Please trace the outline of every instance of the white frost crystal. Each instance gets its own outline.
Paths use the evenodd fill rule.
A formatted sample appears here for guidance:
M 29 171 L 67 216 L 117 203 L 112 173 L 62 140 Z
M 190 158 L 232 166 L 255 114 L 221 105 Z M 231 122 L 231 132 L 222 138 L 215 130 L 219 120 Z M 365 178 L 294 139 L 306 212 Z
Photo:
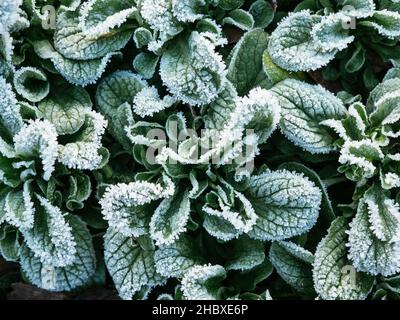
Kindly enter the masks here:
M 24 126 L 18 134 L 14 138 L 15 151 L 22 156 L 34 157 L 38 154 L 42 160 L 43 170 L 43 177 L 45 180 L 49 180 L 53 171 L 57 157 L 57 150 L 58 146 L 57 137 L 57 132 L 54 126 L 48 120 L 35 120 Z

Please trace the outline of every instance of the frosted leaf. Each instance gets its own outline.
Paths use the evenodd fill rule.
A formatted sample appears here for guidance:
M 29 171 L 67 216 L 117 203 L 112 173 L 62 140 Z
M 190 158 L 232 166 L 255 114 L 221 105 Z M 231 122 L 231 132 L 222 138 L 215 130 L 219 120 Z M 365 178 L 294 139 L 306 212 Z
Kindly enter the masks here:
M 340 120 L 330 119 L 322 121 L 321 124 L 326 126 L 332 129 L 344 140 L 363 140 L 366 136 L 366 130 L 369 123 L 367 112 L 365 106 L 359 102 L 352 104 L 349 108 L 348 112 L 348 116 L 345 120 Z
M 138 75 L 128 71 L 117 71 L 104 79 L 97 87 L 96 98 L 96 103 L 101 113 L 109 118 L 113 116 L 118 108 L 125 103 L 129 103 L 131 105 L 135 97 L 143 88 L 147 87 L 147 83 L 138 76 Z
M 248 31 L 249 30 L 253 29 L 254 25 L 254 19 L 252 15 L 248 12 L 242 9 L 238 9 L 231 11 L 228 16 L 223 19 L 222 23 L 225 25 L 232 25 L 240 29 Z
M 78 87 L 74 87 L 64 82 L 61 82 L 54 86 L 53 85 L 50 95 L 38 104 L 38 116 L 47 120 L 55 127 L 59 135 L 74 134 L 84 125 L 86 113 L 90 112 L 92 107 L 92 103 L 89 95 L 86 90 Z
M 165 40 L 170 38 L 180 33 L 183 29 L 179 22 L 174 15 L 172 11 L 173 2 L 170 0 L 143 0 L 140 9 L 140 13 L 143 18 L 151 27 L 155 31 L 160 32 L 160 39 Z
M 121 54 L 118 52 L 112 52 L 108 53 L 103 57 L 87 60 L 75 60 L 66 58 L 55 50 L 47 40 L 39 41 L 34 43 L 35 52 L 43 59 L 50 59 L 53 64 L 55 69 L 69 82 L 72 84 L 83 87 L 93 84 L 101 77 L 112 58 Z
M 187 191 L 183 192 L 180 192 L 172 197 L 163 200 L 156 209 L 150 221 L 150 236 L 155 241 L 158 246 L 166 244 L 173 244 L 180 236 L 180 235 L 186 231 L 186 226 L 190 216 L 190 202 Z
M 29 229 L 21 229 L 26 244 L 34 254 L 43 264 L 55 267 L 63 267 L 71 265 L 75 262 L 77 254 L 77 241 L 74 236 L 72 227 L 66 218 L 64 213 L 58 208 L 54 206 L 46 199 L 38 195 L 37 195 L 40 205 L 36 207 L 35 219 L 33 227 Z
M 155 75 L 156 71 L 160 57 L 152 53 L 145 52 L 141 52 L 135 57 L 133 62 L 133 66 L 135 70 L 139 74 L 145 79 L 150 79 Z
M 129 0 L 121 0 L 111 3 L 107 0 L 90 0 L 82 5 L 80 9 L 79 26 L 86 35 L 95 36 L 108 34 L 112 29 L 120 27 L 124 23 L 130 18 L 134 16 L 138 11 L 136 7 L 134 7 L 135 1 Z
M 293 71 L 308 71 L 318 69 L 328 64 L 335 56 L 336 50 L 324 52 L 313 39 L 312 32 L 314 26 L 321 22 L 321 16 L 313 15 L 308 11 L 301 11 L 294 13 L 290 13 L 288 17 L 284 19 L 272 33 L 269 42 L 268 48 L 271 58 L 277 65 L 286 70 Z
M 124 236 L 110 228 L 105 235 L 104 240 L 104 246 L 105 250 L 104 255 L 106 265 L 121 298 L 127 300 L 133 299 L 134 295 L 146 286 L 150 289 L 164 282 L 164 278 L 158 274 L 155 267 L 154 254 L 154 249 L 143 245 L 140 241 L 133 238 Z
M 55 267 L 51 265 L 43 264 L 26 245 L 22 247 L 20 258 L 21 267 L 28 280 L 35 285 L 46 290 L 55 291 L 70 291 L 90 283 L 92 277 L 95 273 L 96 262 L 94 249 L 92 243 L 92 238 L 84 222 L 75 216 L 67 216 L 67 220 L 72 229 L 72 234 L 76 243 L 76 258 L 73 263 L 63 267 Z
M 71 211 L 82 209 L 84 208 L 84 203 L 91 195 L 92 191 L 91 184 L 89 176 L 81 174 L 78 174 L 69 176 L 69 184 L 70 184 L 66 201 L 66 207 Z
M 22 68 L 15 72 L 14 77 L 14 86 L 16 90 L 20 95 L 26 99 L 31 102 L 38 102 L 42 100 L 49 94 L 50 88 L 48 80 L 46 75 L 43 71 L 36 68 L 30 67 Z
M 334 149 L 333 145 L 334 139 L 323 125 L 321 125 L 321 122 L 328 119 L 334 119 L 339 120 L 345 117 L 347 112 L 342 102 L 331 93 L 325 89 L 318 85 L 312 85 L 293 79 L 287 79 L 277 84 L 271 89 L 275 94 L 281 107 L 281 115 L 280 128 L 287 138 L 298 146 L 311 153 L 329 153 Z
M 400 187 L 400 176 L 396 173 L 391 172 L 385 173 L 380 172 L 380 179 L 382 188 L 386 190 L 389 190 L 393 188 L 397 188 Z
M 261 29 L 255 29 L 248 32 L 241 38 L 232 51 L 227 76 L 228 80 L 232 82 L 238 93 L 241 96 L 246 95 L 252 88 L 259 86 L 265 88 L 269 88 L 271 85 L 263 70 L 262 61 L 263 52 L 268 48 L 268 34 Z
M 374 12 L 376 8 L 375 4 L 373 0 L 341 0 L 341 5 L 345 6 L 344 9 L 348 9 L 343 11 L 348 15 L 358 18 L 365 18 L 371 16 Z
M 2 25 L 6 29 L 14 24 L 18 17 L 18 10 L 22 3 L 22 0 L 3 0 L 0 4 L 0 25 Z
M 347 251 L 346 244 L 347 238 L 346 231 L 347 223 L 345 218 L 339 216 L 331 225 L 326 236 L 321 241 L 316 249 L 313 267 L 313 273 L 314 287 L 319 296 L 325 300 L 361 300 L 365 299 L 371 290 L 374 283 L 374 278 L 362 273 L 352 272 L 352 267 L 347 258 Z
M 361 22 L 362 25 L 369 26 L 375 29 L 381 35 L 388 38 L 392 39 L 400 36 L 400 13 L 394 11 L 390 11 L 386 10 L 375 11 L 371 17 L 367 20 Z
M 214 44 L 196 31 L 193 31 L 190 36 L 185 36 L 179 39 L 175 45 L 168 48 L 163 55 L 161 59 L 160 70 L 160 74 L 164 84 L 175 98 L 190 105 L 202 105 L 210 103 L 216 99 L 222 87 L 226 74 L 225 65 L 220 54 L 216 53 Z
M 12 64 L 12 59 L 14 47 L 13 42 L 13 40 L 10 35 L 8 31 L 4 29 L 4 28 L 0 23 L 0 78 L 4 76 L 6 76 L 6 77 L 12 72 L 14 68 Z
M 364 195 L 364 201 L 367 207 L 369 214 L 369 221 L 371 225 L 371 229 L 376 237 L 381 241 L 392 242 L 400 241 L 400 213 L 399 206 L 396 202 L 389 198 L 385 192 L 377 185 L 375 185 L 367 190 Z
M 370 116 L 371 124 L 376 127 L 388 125 L 393 124 L 400 120 L 400 110 L 399 106 L 400 98 L 400 90 L 396 89 L 398 90 L 389 91 L 385 93 L 380 96 L 379 100 L 375 101 L 374 109 Z
M 64 146 L 59 146 L 59 151 L 58 160 L 69 168 L 85 170 L 93 170 L 98 169 L 102 165 L 104 157 L 101 141 L 107 125 L 107 122 L 102 115 L 93 111 L 89 111 L 85 117 L 85 122 L 82 128 L 75 135 L 76 142 L 69 143 Z
M 22 129 L 23 123 L 18 104 L 14 93 L 11 87 L 5 80 L 1 75 L 0 78 L 0 125 L 8 130 L 10 137 L 14 136 L 16 134 Z
M 156 130 L 161 133 L 164 133 L 164 127 L 157 123 L 151 123 L 143 121 L 138 121 L 132 125 L 125 128 L 126 134 L 128 139 L 135 145 L 142 145 L 155 148 L 161 147 L 165 146 L 166 142 L 164 137 L 159 137 L 157 136 L 153 138 L 151 134 L 151 130 Z
M 200 265 L 192 267 L 184 276 L 181 283 L 181 288 L 183 292 L 184 298 L 187 300 L 214 300 L 218 299 L 218 290 L 220 287 L 220 282 L 225 279 L 226 275 L 226 271 L 222 266 L 218 265 Z
M 353 141 L 349 140 L 345 142 L 340 152 L 339 163 L 346 165 L 339 171 L 346 172 L 346 176 L 350 179 L 354 181 L 361 181 L 373 177 L 376 172 L 377 168 L 374 162 L 379 161 L 383 159 L 384 155 L 379 145 L 369 139 L 365 139 L 360 141 Z
M 382 225 L 379 223 L 376 210 L 380 210 L 374 206 L 371 207 L 371 203 L 365 201 L 369 199 L 362 199 L 359 203 L 356 216 L 350 224 L 350 228 L 348 232 L 348 239 L 349 257 L 357 270 L 373 275 L 378 275 L 389 276 L 398 273 L 400 269 L 400 242 L 396 241 L 392 242 L 388 241 L 383 241 L 376 237 L 378 233 L 382 239 L 384 235 L 381 229 Z M 396 214 L 392 211 L 399 211 L 392 203 L 385 203 L 392 216 Z M 375 224 L 371 225 L 370 219 Z
M 249 232 L 255 224 L 257 219 L 257 215 L 254 211 L 252 204 L 244 195 L 236 191 L 233 191 L 234 203 L 229 203 L 227 196 L 221 189 L 217 195 L 217 200 L 219 208 L 214 208 L 207 204 L 203 205 L 203 211 L 207 214 L 204 221 L 203 226 L 210 234 L 220 240 L 227 241 L 237 237 L 241 234 Z
M 368 112 L 373 112 L 376 108 L 375 104 L 385 96 L 389 95 L 389 96 L 399 90 L 400 83 L 400 79 L 396 77 L 396 78 L 386 80 L 379 84 L 370 92 L 367 103 L 367 108 Z
M 174 17 L 178 20 L 182 22 L 194 22 L 202 18 L 203 14 L 201 12 L 201 7 L 206 5 L 207 0 L 172 0 L 172 8 Z
M 105 193 L 100 202 L 104 217 L 112 228 L 126 236 L 133 236 L 137 237 L 148 232 L 148 225 L 152 211 L 148 213 L 149 207 L 146 205 L 154 201 L 173 196 L 175 191 L 175 187 L 169 178 L 164 177 L 164 183 L 151 183 L 143 181 L 133 182 L 129 184 L 118 184 L 107 188 Z
M 161 99 L 156 88 L 154 86 L 150 87 L 146 87 L 139 91 L 133 100 L 133 104 L 132 108 L 134 112 L 141 117 L 150 117 L 159 112 L 171 107 L 175 103 L 175 99 L 169 96 L 167 96 Z
M 236 99 L 236 107 L 232 113 L 221 137 L 222 140 L 229 139 L 229 136 L 235 131 L 242 131 L 245 129 L 253 129 L 258 137 L 258 143 L 265 143 L 273 132 L 275 131 L 281 118 L 281 108 L 279 100 L 270 92 L 264 89 L 258 87 L 250 91 L 246 97 Z
M 348 34 L 349 30 L 344 28 L 344 24 L 352 19 L 348 15 L 341 13 L 335 13 L 337 14 L 332 14 L 324 18 L 312 28 L 312 38 L 316 45 L 320 48 L 325 52 L 328 52 L 336 50 L 340 51 L 346 48 L 351 43 L 354 41 L 355 37 Z
M 198 248 L 193 240 L 185 234 L 184 234 L 175 242 L 171 244 L 162 246 L 157 249 L 155 253 L 155 261 L 157 272 L 166 277 L 173 277 L 180 278 L 184 276 L 191 267 L 205 263 L 205 259 L 199 255 L 200 248 Z
M 89 60 L 101 58 L 112 52 L 119 50 L 125 46 L 129 40 L 133 32 L 129 30 L 118 30 L 120 29 L 111 30 L 107 35 L 99 35 L 95 37 L 85 35 L 79 26 L 79 18 L 75 12 L 62 12 L 58 14 L 57 23 L 54 39 L 54 45 L 56 50 L 65 58 L 77 60 Z
M 49 180 L 55 168 L 55 164 L 57 157 L 57 150 L 58 146 L 57 137 L 57 132 L 54 126 L 48 120 L 35 120 L 24 126 L 18 134 L 14 136 L 14 142 L 15 152 L 19 155 L 24 157 L 33 158 L 40 157 L 42 162 L 43 170 L 43 179 L 47 181 Z
M 312 265 L 314 258 L 311 253 L 293 242 L 285 242 L 274 242 L 271 246 L 269 257 L 270 261 L 277 271 L 281 278 L 299 292 L 306 293 L 312 293 L 314 292 L 312 276 Z
M 315 184 L 302 174 L 282 170 L 273 172 L 269 171 L 260 175 L 251 177 L 246 193 L 258 217 L 255 225 L 249 234 L 252 238 L 260 240 L 281 240 L 302 234 L 311 229 L 316 223 L 318 216 L 322 199 L 322 194 L 320 189 L 315 186 Z
M 18 228 L 25 229 L 29 229 L 33 227 L 35 211 L 34 205 L 32 201 L 30 187 L 32 181 L 26 181 L 23 186 L 23 191 L 10 191 L 5 199 L 5 203 L 4 208 L 6 221 L 11 224 Z
M 239 270 L 241 271 L 250 270 L 259 265 L 262 264 L 265 259 L 264 251 L 265 251 L 264 245 L 262 242 L 251 239 L 246 236 L 244 236 L 227 243 L 228 248 L 224 249 L 224 255 L 226 252 L 227 259 L 224 264 L 226 270 Z
M 206 107 L 206 112 L 203 118 L 205 124 L 205 128 L 217 130 L 221 130 L 227 126 L 230 116 L 230 115 L 234 110 L 236 106 L 236 101 L 238 97 L 236 90 L 230 81 L 225 81 L 224 85 L 218 96 L 210 105 Z
M 137 48 L 140 49 L 145 46 L 148 45 L 153 38 L 153 35 L 151 31 L 143 27 L 140 27 L 135 29 L 133 39 Z

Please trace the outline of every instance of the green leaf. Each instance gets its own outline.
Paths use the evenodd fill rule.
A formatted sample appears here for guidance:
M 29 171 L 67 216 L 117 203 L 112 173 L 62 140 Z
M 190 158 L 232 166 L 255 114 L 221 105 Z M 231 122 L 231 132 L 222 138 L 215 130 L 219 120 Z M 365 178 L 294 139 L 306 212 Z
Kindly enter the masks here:
M 344 11 L 348 14 L 357 18 L 363 18 L 371 16 L 374 12 L 376 8 L 375 4 L 373 0 L 338 0 L 339 4 L 343 6 L 348 6 L 348 8 L 354 8 L 354 9 Z
M 119 27 L 138 12 L 137 8 L 133 6 L 135 3 L 129 0 L 120 0 L 115 2 L 111 2 L 107 0 L 90 0 L 82 5 L 80 10 L 79 25 L 83 29 L 84 34 L 89 35 L 96 36 L 100 34 L 107 34 L 113 29 Z
M 324 126 L 319 123 L 328 119 L 341 119 L 345 117 L 347 112 L 341 100 L 337 98 L 331 93 L 320 86 L 312 85 L 293 79 L 288 79 L 274 86 L 271 90 L 275 93 L 280 105 L 282 109 L 282 116 L 280 124 L 281 131 L 296 145 L 309 152 L 318 154 L 323 153 L 328 153 L 334 150 L 333 143 L 335 139 L 330 134 Z
M 238 97 L 236 90 L 230 81 L 226 81 L 223 87 L 216 100 L 206 107 L 205 115 L 203 117 L 204 122 L 207 129 L 221 130 L 225 128 L 230 118 L 231 114 L 234 110 L 236 106 L 236 100 Z
M 380 11 L 375 11 L 372 16 L 372 17 L 365 21 L 360 22 L 361 25 L 368 26 L 374 28 L 381 35 L 388 38 L 392 39 L 400 36 L 400 13 L 394 11 L 382 10 Z
M 288 78 L 292 78 L 300 80 L 306 80 L 306 76 L 304 73 L 298 72 L 290 72 L 283 69 L 278 66 L 273 62 L 271 58 L 268 50 L 265 50 L 263 56 L 263 69 L 268 78 L 272 84 L 275 84 L 284 80 Z
M 190 201 L 188 195 L 188 191 L 183 192 L 179 192 L 172 197 L 162 201 L 155 211 L 150 222 L 150 236 L 156 243 L 156 245 L 171 244 L 175 242 L 186 229 L 190 214 Z
M 271 35 L 268 47 L 269 52 L 272 59 L 277 65 L 286 70 L 291 71 L 304 71 L 315 70 L 327 65 L 330 61 L 334 59 L 336 51 L 329 51 L 323 52 L 313 38 L 312 33 L 314 26 L 321 22 L 321 17 L 316 15 L 312 15 L 309 11 L 305 10 L 296 13 L 292 13 L 280 23 Z
M 265 0 L 258 0 L 254 2 L 250 5 L 249 12 L 253 17 L 254 21 L 254 27 L 257 28 L 265 29 L 273 20 L 274 16 L 274 11 L 270 3 Z
M 83 286 L 89 283 L 91 278 L 94 274 L 96 265 L 95 254 L 90 233 L 85 224 L 78 217 L 70 215 L 66 218 L 72 229 L 72 234 L 76 243 L 76 257 L 70 265 L 63 267 L 56 267 L 47 264 L 43 264 L 37 256 L 25 245 L 22 247 L 20 260 L 22 269 L 28 280 L 33 284 L 41 288 L 52 291 L 69 291 Z
M 383 241 L 390 229 L 384 231 L 380 228 L 383 228 L 382 222 L 383 214 L 387 217 L 387 211 L 396 216 L 391 218 L 398 219 L 399 213 L 398 205 L 389 200 L 383 203 L 376 203 L 370 197 L 364 197 L 359 203 L 356 215 L 350 225 L 350 229 L 348 233 L 348 238 L 349 256 L 357 270 L 373 275 L 378 275 L 389 276 L 398 273 L 400 269 L 400 241 L 398 241 L 398 231 L 396 234 L 395 241 Z M 384 224 L 389 223 L 387 220 Z
M 317 248 L 314 261 L 313 270 L 314 287 L 319 296 L 325 300 L 360 300 L 365 299 L 371 290 L 374 283 L 374 278 L 364 274 L 356 272 L 347 258 L 347 246 L 346 248 L 347 237 L 346 233 L 347 225 L 346 218 L 340 217 L 334 221 L 329 229 L 326 237 L 322 239 Z
M 269 171 L 260 175 L 250 177 L 249 186 L 246 193 L 258 217 L 254 226 L 249 234 L 252 238 L 260 240 L 281 240 L 302 234 L 311 229 L 315 224 L 317 220 L 320 208 L 322 197 L 320 189 L 311 181 L 306 177 L 300 174 L 284 170 L 272 172 Z
M 262 56 L 268 45 L 268 34 L 261 29 L 254 29 L 243 36 L 232 51 L 227 77 L 235 87 L 240 96 L 246 95 L 252 88 L 259 86 L 266 88 L 271 87 L 263 71 L 262 64 Z
M 49 96 L 38 104 L 38 109 L 40 117 L 50 121 L 55 127 L 60 135 L 71 134 L 75 133 L 82 127 L 85 122 L 86 117 L 85 116 L 88 111 L 91 111 L 92 103 L 89 94 L 83 89 L 78 87 L 74 87 L 64 82 L 59 82 L 56 86 L 52 86 L 51 92 Z
M 273 267 L 269 260 L 265 259 L 263 263 L 249 270 L 239 272 L 232 275 L 231 282 L 233 286 L 242 292 L 255 290 L 258 284 L 267 279 L 273 272 Z
M 19 232 L 13 228 L 9 226 L 5 225 L 6 226 L 2 226 L 3 231 L 2 229 L 0 232 L 4 233 L 0 238 L 0 253 L 3 258 L 8 261 L 15 262 L 19 261 L 20 249 L 21 251 L 21 246 L 19 242 Z
M 280 171 L 281 170 L 285 169 L 289 171 L 301 173 L 305 175 L 311 181 L 322 191 L 322 195 L 321 212 L 324 216 L 326 221 L 330 223 L 334 220 L 336 216 L 331 203 L 328 193 L 324 184 L 321 180 L 317 173 L 311 169 L 299 163 L 295 162 L 289 162 L 283 164 L 279 166 Z
M 89 176 L 85 175 L 75 175 L 69 177 L 69 182 L 70 184 L 68 192 L 66 205 L 68 209 L 72 211 L 82 209 L 84 208 L 84 202 L 90 197 L 91 193 L 91 184 Z
M 110 226 L 127 237 L 131 236 L 138 237 L 148 233 L 148 226 L 150 218 L 155 209 L 151 202 L 172 196 L 175 192 L 175 188 L 171 180 L 165 177 L 163 183 L 152 183 L 145 181 L 138 181 L 127 184 L 119 184 L 108 187 L 100 203 L 102 207 L 102 212 L 106 220 L 108 220 Z
M 116 111 L 122 104 L 127 103 L 132 104 L 135 97 L 147 84 L 137 75 L 128 71 L 117 71 L 104 79 L 97 87 L 96 98 L 96 102 L 97 106 L 104 116 L 112 118 Z
M 222 0 L 218 1 L 218 6 L 223 9 L 227 11 L 233 10 L 238 8 L 242 6 L 244 2 L 244 0 Z
M 85 87 L 96 82 L 102 75 L 104 73 L 107 66 L 113 57 L 120 55 L 120 52 L 112 52 L 108 53 L 103 57 L 87 60 L 77 60 L 66 58 L 55 50 L 47 40 L 34 42 L 34 46 L 35 52 L 43 59 L 50 59 L 53 64 L 55 69 L 69 82 L 74 85 Z
M 32 201 L 31 194 L 31 187 L 32 181 L 30 180 L 25 182 L 22 191 L 10 191 L 5 199 L 5 204 L 4 208 L 5 214 L 5 219 L 12 225 L 18 228 L 29 229 L 33 227 L 34 222 L 35 210 L 34 205 Z
M 37 196 L 40 205 L 36 206 L 35 220 L 32 228 L 28 229 L 20 229 L 25 239 L 25 244 L 33 251 L 35 256 L 38 257 L 43 264 L 58 267 L 64 267 L 72 264 L 76 258 L 77 250 L 77 243 L 74 236 L 72 227 L 65 215 L 60 209 L 54 206 L 46 199 L 38 195 Z
M 14 144 L 15 152 L 20 156 L 34 159 L 38 157 L 42 160 L 43 179 L 47 181 L 49 180 L 55 168 L 55 164 L 57 157 L 58 149 L 57 134 L 56 129 L 48 120 L 37 120 L 29 123 L 29 125 L 25 125 L 14 138 Z
M 225 25 L 228 24 L 228 25 L 232 25 L 240 29 L 245 30 L 247 31 L 252 29 L 254 25 L 254 19 L 252 15 L 244 10 L 240 9 L 236 9 L 236 10 L 231 11 L 228 16 L 224 18 L 222 23 Z
M 105 252 L 104 253 L 106 266 L 112 278 L 121 298 L 128 300 L 133 298 L 133 296 L 146 286 L 150 289 L 158 285 L 163 283 L 164 279 L 161 275 L 157 273 L 155 266 L 154 255 L 154 248 L 142 245 L 141 241 L 152 241 L 146 238 L 141 240 L 136 239 L 131 237 L 127 237 L 109 228 L 104 239 Z
M 50 86 L 46 75 L 43 71 L 32 67 L 26 67 L 18 70 L 14 75 L 14 85 L 16 90 L 20 95 L 26 99 L 31 102 L 38 102 L 44 99 L 48 95 L 50 90 Z
M 353 73 L 359 71 L 363 66 L 366 60 L 366 51 L 362 46 L 360 43 L 356 43 L 356 48 L 350 59 L 346 62 L 345 67 L 346 71 L 350 73 Z
M 313 286 L 312 271 L 312 264 L 314 259 L 311 253 L 300 246 L 292 242 L 283 242 L 274 242 L 271 246 L 269 256 L 271 262 L 283 280 L 290 285 L 296 290 L 304 294 L 313 294 L 314 290 Z
M 135 29 L 133 38 L 136 46 L 139 49 L 143 47 L 148 45 L 151 41 L 153 37 L 151 31 L 143 27 L 138 27 L 140 28 Z
M 192 267 L 184 276 L 181 283 L 182 285 L 181 289 L 182 289 L 185 299 L 190 300 L 215 300 L 219 299 L 218 292 L 220 288 L 220 282 L 225 279 L 226 275 L 226 271 L 222 266 L 218 265 L 212 265 L 200 265 Z
M 11 87 L 5 80 L 1 75 L 0 78 L 0 129 L 4 128 L 8 131 L 4 132 L 7 136 L 1 138 L 6 138 L 8 141 L 13 136 L 20 131 L 23 125 L 22 117 L 19 112 L 19 107 L 14 93 L 13 92 Z
M 54 37 L 54 46 L 57 51 L 66 58 L 76 60 L 89 60 L 101 58 L 112 52 L 118 51 L 126 45 L 132 35 L 132 31 L 120 29 L 112 30 L 107 34 L 92 36 L 85 35 L 79 25 L 79 18 L 75 12 L 62 12 L 58 14 L 56 30 Z
M 241 234 L 249 232 L 255 224 L 257 217 L 252 206 L 252 203 L 242 194 L 232 189 L 228 189 L 227 193 L 219 186 L 218 192 L 212 191 L 206 197 L 208 203 L 205 204 L 202 209 L 206 214 L 203 226 L 209 234 L 223 241 L 228 241 L 238 237 Z
M 135 57 L 133 62 L 133 66 L 135 70 L 139 74 L 145 79 L 150 79 L 154 76 L 159 61 L 159 57 L 157 55 L 150 53 L 145 52 L 141 52 Z
M 172 95 L 179 100 L 190 105 L 201 105 L 208 104 L 216 99 L 221 89 L 226 74 L 225 65 L 220 54 L 216 53 L 214 44 L 200 33 L 195 31 L 188 35 L 183 36 L 176 41 L 173 46 L 169 46 L 161 58 L 160 71 L 160 75 L 164 84 L 169 90 Z
M 347 22 L 351 21 L 351 17 L 344 13 L 340 12 L 339 13 L 333 14 L 323 18 L 320 22 L 315 25 L 312 30 L 312 40 L 316 45 L 319 48 L 324 52 L 332 52 L 336 50 L 340 51 L 346 48 L 349 44 L 353 42 L 356 37 L 349 35 L 349 29 L 345 28 L 344 26 Z
M 166 277 L 173 277 L 180 278 L 184 276 L 191 267 L 203 264 L 207 261 L 200 255 L 200 249 L 192 238 L 185 234 L 184 234 L 175 242 L 171 244 L 162 246 L 157 249 L 155 253 L 155 264 L 158 273 Z
M 251 239 L 246 236 L 244 236 L 227 243 L 221 250 L 221 254 L 227 258 L 224 264 L 226 270 L 238 270 L 243 271 L 250 270 L 259 265 L 262 264 L 265 259 L 264 249 L 264 245 L 262 242 Z

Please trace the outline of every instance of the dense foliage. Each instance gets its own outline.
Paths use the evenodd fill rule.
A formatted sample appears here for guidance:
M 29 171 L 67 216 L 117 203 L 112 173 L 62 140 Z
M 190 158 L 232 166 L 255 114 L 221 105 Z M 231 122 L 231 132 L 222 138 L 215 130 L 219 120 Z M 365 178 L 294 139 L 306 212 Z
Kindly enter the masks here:
M 115 288 L 122 299 L 400 299 L 400 75 L 400 0 L 329 0 L 277 1 L 255 0 L 2 0 L 0 4 L 0 257 L 19 266 L 18 274 L 0 271 L 0 294 L 6 294 L 12 282 L 22 281 L 51 292 L 78 293 L 94 287 Z

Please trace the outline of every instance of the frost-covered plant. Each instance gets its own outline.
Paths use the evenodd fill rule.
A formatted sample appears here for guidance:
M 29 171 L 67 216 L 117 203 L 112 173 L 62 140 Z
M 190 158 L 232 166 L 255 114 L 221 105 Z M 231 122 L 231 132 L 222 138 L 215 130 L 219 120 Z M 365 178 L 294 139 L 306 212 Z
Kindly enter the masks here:
M 6 260 L 19 263 L 23 281 L 51 291 L 74 291 L 92 286 L 114 286 L 122 299 L 241 299 L 304 298 L 336 299 L 397 298 L 400 263 L 399 154 L 399 67 L 395 51 L 387 47 L 397 48 L 399 3 L 392 1 L 297 1 L 295 11 L 278 24 L 281 1 L 201 0 L 74 0 L 52 1 L 38 0 L 4 1 L 0 4 L 0 255 Z M 342 92 L 337 95 L 310 79 L 306 72 L 337 62 L 342 52 L 353 53 L 352 68 L 364 69 L 364 31 L 376 31 L 373 50 L 385 52 L 395 66 L 365 100 Z M 342 29 L 354 17 L 360 30 Z M 352 11 L 342 11 L 346 5 L 356 8 Z
M 367 95 L 379 82 L 378 77 L 384 63 L 397 58 L 399 54 L 398 40 L 400 35 L 400 7 L 392 1 L 354 0 L 324 1 L 302 1 L 295 7 L 295 12 L 291 13 L 279 23 L 278 27 L 272 32 L 269 47 L 269 53 L 273 61 L 282 68 L 292 71 L 313 71 L 321 68 L 322 76 L 327 80 L 334 81 L 338 80 L 345 90 L 353 93 Z

